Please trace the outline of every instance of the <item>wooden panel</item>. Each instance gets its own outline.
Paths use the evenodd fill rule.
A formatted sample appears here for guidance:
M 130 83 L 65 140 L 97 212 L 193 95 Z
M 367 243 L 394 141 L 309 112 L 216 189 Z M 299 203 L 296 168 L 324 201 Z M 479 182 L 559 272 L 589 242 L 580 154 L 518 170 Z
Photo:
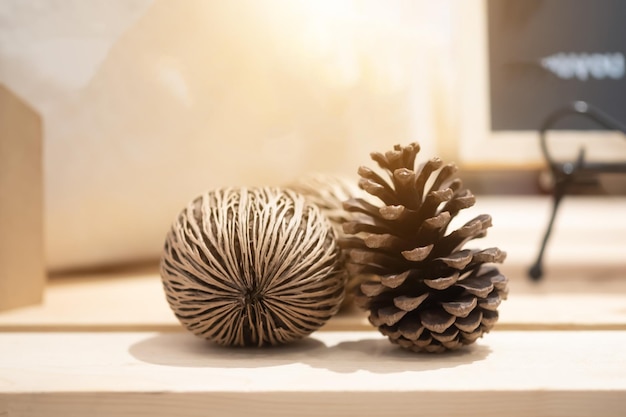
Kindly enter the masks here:
M 416 355 L 397 349 L 370 327 L 362 313 L 351 311 L 337 316 L 321 331 L 301 343 L 274 349 L 223 349 L 211 345 L 183 331 L 166 304 L 155 264 L 144 268 L 57 276 L 49 282 L 44 304 L 0 313 L 0 406 L 0 416 L 165 415 L 250 415 L 316 415 L 376 415 L 413 416 L 419 413 L 437 416 L 621 416 L 626 408 L 626 357 L 621 353 L 626 342 L 626 277 L 623 258 L 625 221 L 609 214 L 622 211 L 623 199 L 616 204 L 590 200 L 582 205 L 564 206 L 549 254 L 549 274 L 541 284 L 530 283 L 524 275 L 548 210 L 548 200 L 497 199 L 477 210 L 494 214 L 494 231 L 480 245 L 497 244 L 510 252 L 503 270 L 511 279 L 510 297 L 500 308 L 501 318 L 496 328 L 468 350 L 439 356 Z M 579 221 L 589 212 L 595 213 L 596 225 Z
M 320 332 L 298 344 L 266 349 L 228 349 L 216 347 L 185 333 L 18 333 L 0 334 L 0 415 L 40 416 L 109 415 L 122 413 L 126 415 L 250 415 L 352 415 L 369 416 L 378 415 L 415 416 L 418 410 L 421 415 L 450 416 L 480 415 L 487 416 L 621 416 L 626 408 L 626 358 L 622 353 L 626 340 L 625 331 L 529 332 L 500 331 L 489 334 L 467 350 L 441 355 L 415 355 L 397 348 L 375 332 Z
M 284 416 L 318 417 L 324 415 L 336 417 L 351 416 L 367 417 L 392 416 L 396 417 L 426 415 L 436 417 L 458 417 L 467 416 L 498 417 L 502 416 L 515 417 L 623 417 L 625 391 L 579 392 L 537 391 L 453 392 L 416 392 L 412 391 L 380 392 L 272 392 L 237 394 L 218 392 L 97 393 L 22 394 L 3 397 L 0 393 L 0 410 L 7 410 L 3 416 L 38 417 L 42 416 L 57 417 L 110 416 L 114 415 L 135 416 L 219 417 Z
M 43 210 L 42 141 L 41 122 L 37 113 L 0 83 L 0 310 L 3 310 L 41 302 L 45 281 L 43 251 Z
M 158 274 L 152 267 L 145 270 L 92 274 L 53 279 L 48 286 L 45 303 L 39 305 L 0 313 L 0 331 L 179 331 L 180 326 L 166 303 Z M 509 299 L 502 303 L 500 308 L 501 318 L 496 328 L 509 330 L 582 329 L 626 330 L 626 280 L 618 274 L 608 275 L 598 280 L 580 278 L 567 280 L 547 279 L 544 283 L 537 285 L 519 277 L 512 279 Z M 353 310 L 342 313 L 335 317 L 325 326 L 325 330 L 367 330 L 372 329 L 362 312 Z
M 546 257 L 546 277 L 539 285 L 531 282 L 524 276 L 536 252 L 549 212 L 549 198 L 502 198 L 481 198 L 475 207 L 460 215 L 457 224 L 482 212 L 492 213 L 495 222 L 487 237 L 474 242 L 482 247 L 499 246 L 510 254 L 501 269 L 511 280 L 510 298 L 500 306 L 501 318 L 496 328 L 509 330 L 524 329 L 611 329 L 626 330 L 626 242 L 626 219 L 616 214 L 626 211 L 626 198 L 568 198 L 564 201 Z M 181 329 L 165 301 L 156 265 L 141 268 L 112 270 L 107 272 L 75 273 L 54 277 L 50 280 L 44 304 L 0 313 L 0 331 L 131 331 L 150 330 L 169 331 Z M 324 329 L 330 330 L 367 330 L 371 327 L 360 312 L 351 311 L 333 318 Z

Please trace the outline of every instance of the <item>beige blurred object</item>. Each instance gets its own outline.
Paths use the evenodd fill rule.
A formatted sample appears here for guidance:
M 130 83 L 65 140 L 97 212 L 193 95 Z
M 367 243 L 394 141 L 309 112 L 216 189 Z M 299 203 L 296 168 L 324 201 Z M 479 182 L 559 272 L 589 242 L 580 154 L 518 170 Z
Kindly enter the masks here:
M 168 225 L 182 203 L 206 190 L 224 186 L 281 185 L 311 170 L 351 175 L 368 157 L 369 150 L 418 139 L 432 152 L 437 129 L 433 96 L 438 93 L 437 75 L 442 64 L 438 45 L 446 42 L 447 1 L 438 6 L 426 1 L 379 3 L 271 0 L 262 2 L 243 0 L 224 2 L 116 1 L 54 3 L 9 0 L 0 4 L 0 13 L 9 24 L 0 41 L 0 79 L 19 92 L 41 113 L 45 122 L 46 236 L 49 269 L 57 270 L 158 258 Z
M 42 300 L 45 282 L 43 242 L 42 135 L 41 121 L 38 114 L 6 87 L 0 84 L 0 310 L 4 310 L 38 303 Z
M 358 175 L 353 179 L 347 176 L 332 175 L 321 173 L 310 173 L 294 181 L 288 187 L 301 194 L 309 201 L 318 206 L 329 219 L 338 238 L 342 241 L 346 236 L 343 231 L 343 223 L 355 219 L 355 214 L 343 210 L 343 203 L 348 200 L 358 198 L 366 200 L 370 199 L 370 195 L 358 187 Z M 354 308 L 353 297 L 354 290 L 362 282 L 363 277 L 359 275 L 350 275 L 344 265 L 346 256 L 342 256 L 342 269 L 345 276 L 346 286 L 346 292 L 341 307 L 344 312 Z
M 296 180 L 287 186 L 306 197 L 310 202 L 316 204 L 321 209 L 331 222 L 335 231 L 339 236 L 343 236 L 342 223 L 353 218 L 353 214 L 346 212 L 343 208 L 343 202 L 353 198 L 368 198 L 368 194 L 358 187 L 358 178 L 356 175 L 352 178 L 345 176 L 333 175 L 321 173 L 311 173 L 296 179 Z
M 456 4 L 451 13 L 453 50 L 451 56 L 452 67 L 460 69 L 449 79 L 449 93 L 445 98 L 446 132 L 441 139 L 440 155 L 447 160 L 453 160 L 463 167 L 495 170 L 504 168 L 523 170 L 537 169 L 546 166 L 539 143 L 539 133 L 534 130 L 491 130 L 491 121 L 488 66 L 489 61 L 487 13 L 487 0 L 466 0 Z M 626 143 L 621 132 L 600 129 L 588 131 L 560 130 L 549 132 L 551 152 L 575 160 L 579 147 L 586 147 L 586 157 L 591 160 L 608 161 L 616 162 L 621 161 L 626 153 Z

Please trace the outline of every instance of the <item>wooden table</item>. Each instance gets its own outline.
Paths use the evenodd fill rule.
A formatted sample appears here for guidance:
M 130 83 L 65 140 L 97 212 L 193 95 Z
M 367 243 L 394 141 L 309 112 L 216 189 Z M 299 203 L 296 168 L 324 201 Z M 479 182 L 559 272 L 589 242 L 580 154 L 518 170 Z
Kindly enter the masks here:
M 494 200 L 485 209 L 494 216 L 494 237 L 510 256 L 502 269 L 511 279 L 510 298 L 500 306 L 501 317 L 495 329 L 468 349 L 441 355 L 415 355 L 395 347 L 369 326 L 363 314 L 352 310 L 338 315 L 321 330 L 299 343 L 278 348 L 256 349 L 227 349 L 216 347 L 183 331 L 166 304 L 154 264 L 143 268 L 61 275 L 50 279 L 43 305 L 0 313 L 0 416 L 94 416 L 118 414 L 137 416 L 253 415 L 420 416 L 626 416 L 626 221 L 615 222 L 615 208 L 584 199 L 564 211 L 548 253 L 546 282 L 534 286 L 522 275 L 533 257 L 548 208 L 548 200 Z M 578 220 L 591 210 L 606 221 L 606 231 Z M 533 217 L 537 227 L 528 227 Z

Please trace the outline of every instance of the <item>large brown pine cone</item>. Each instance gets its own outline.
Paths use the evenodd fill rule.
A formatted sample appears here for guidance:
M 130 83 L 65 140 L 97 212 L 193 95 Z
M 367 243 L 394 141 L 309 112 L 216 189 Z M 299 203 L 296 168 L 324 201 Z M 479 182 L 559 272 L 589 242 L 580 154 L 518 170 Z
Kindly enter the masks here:
M 417 143 L 403 147 L 396 145 L 393 150 L 384 154 L 374 152 L 371 156 L 390 176 L 390 184 L 374 171 L 365 167 L 359 168 L 359 186 L 385 203 L 379 207 L 360 199 L 352 199 L 345 202 L 344 209 L 361 215 L 357 220 L 344 222 L 344 232 L 355 236 L 341 240 L 349 258 L 348 267 L 352 273 L 368 274 L 370 278 L 359 286 L 355 298 L 358 305 L 369 310 L 369 320 L 394 343 L 414 351 L 441 352 L 472 343 L 493 327 L 498 318 L 497 307 L 507 294 L 507 279 L 491 263 L 501 263 L 507 254 L 497 248 L 479 249 L 462 249 L 469 240 L 485 236 L 487 228 L 491 226 L 491 216 L 480 215 L 453 232 L 446 233 L 449 223 L 461 210 L 473 206 L 475 199 L 458 178 L 453 178 L 457 167 L 453 164 L 444 165 L 440 159 L 434 158 L 415 169 L 415 158 L 420 149 Z

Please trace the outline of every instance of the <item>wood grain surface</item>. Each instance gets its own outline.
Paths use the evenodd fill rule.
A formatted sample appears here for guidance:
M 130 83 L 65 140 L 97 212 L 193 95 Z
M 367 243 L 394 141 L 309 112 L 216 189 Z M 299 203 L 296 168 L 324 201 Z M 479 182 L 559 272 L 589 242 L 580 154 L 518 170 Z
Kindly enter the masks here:
M 168 307 L 156 268 L 150 267 L 144 269 L 102 273 L 90 273 L 53 279 L 49 284 L 43 304 L 0 313 L 0 331 L 183 331 L 182 327 Z M 581 329 L 626 330 L 626 280 L 614 270 L 614 274 L 599 280 L 573 278 L 567 281 L 553 279 L 537 285 L 520 278 L 511 280 L 509 298 L 500 305 L 500 318 L 494 330 L 534 330 Z M 365 318 L 365 314 L 355 309 L 341 312 L 330 320 L 322 329 L 328 330 L 370 330 L 371 326 Z
M 414 354 L 392 345 L 376 332 L 319 332 L 297 344 L 274 348 L 229 349 L 217 347 L 186 333 L 131 332 L 121 333 L 13 333 L 0 335 L 0 415 L 38 416 L 113 415 L 216 415 L 243 416 L 252 414 L 264 416 L 301 415 L 371 416 L 378 415 L 412 416 L 416 415 L 455 416 L 475 415 L 492 416 L 622 416 L 626 406 L 626 357 L 622 354 L 626 336 L 624 331 L 494 332 L 466 349 L 439 355 Z
M 168 307 L 156 266 L 60 275 L 50 278 L 43 304 L 0 313 L 0 416 L 99 416 L 115 414 L 137 416 L 255 415 L 412 416 L 420 414 L 438 416 L 623 416 L 626 409 L 626 365 L 623 347 L 626 343 L 626 221 L 614 214 L 623 212 L 624 200 L 565 200 L 546 259 L 547 278 L 538 285 L 529 282 L 524 274 L 536 251 L 542 222 L 548 217 L 548 199 L 501 199 L 490 200 L 478 210 L 493 214 L 494 226 L 486 239 L 508 251 L 509 257 L 501 270 L 510 277 L 510 296 L 500 307 L 501 317 L 495 329 L 467 350 L 438 356 L 412 354 L 396 348 L 367 323 L 362 312 L 344 310 L 304 342 L 275 349 L 219 349 L 184 331 Z M 592 212 L 594 221 L 579 221 Z

